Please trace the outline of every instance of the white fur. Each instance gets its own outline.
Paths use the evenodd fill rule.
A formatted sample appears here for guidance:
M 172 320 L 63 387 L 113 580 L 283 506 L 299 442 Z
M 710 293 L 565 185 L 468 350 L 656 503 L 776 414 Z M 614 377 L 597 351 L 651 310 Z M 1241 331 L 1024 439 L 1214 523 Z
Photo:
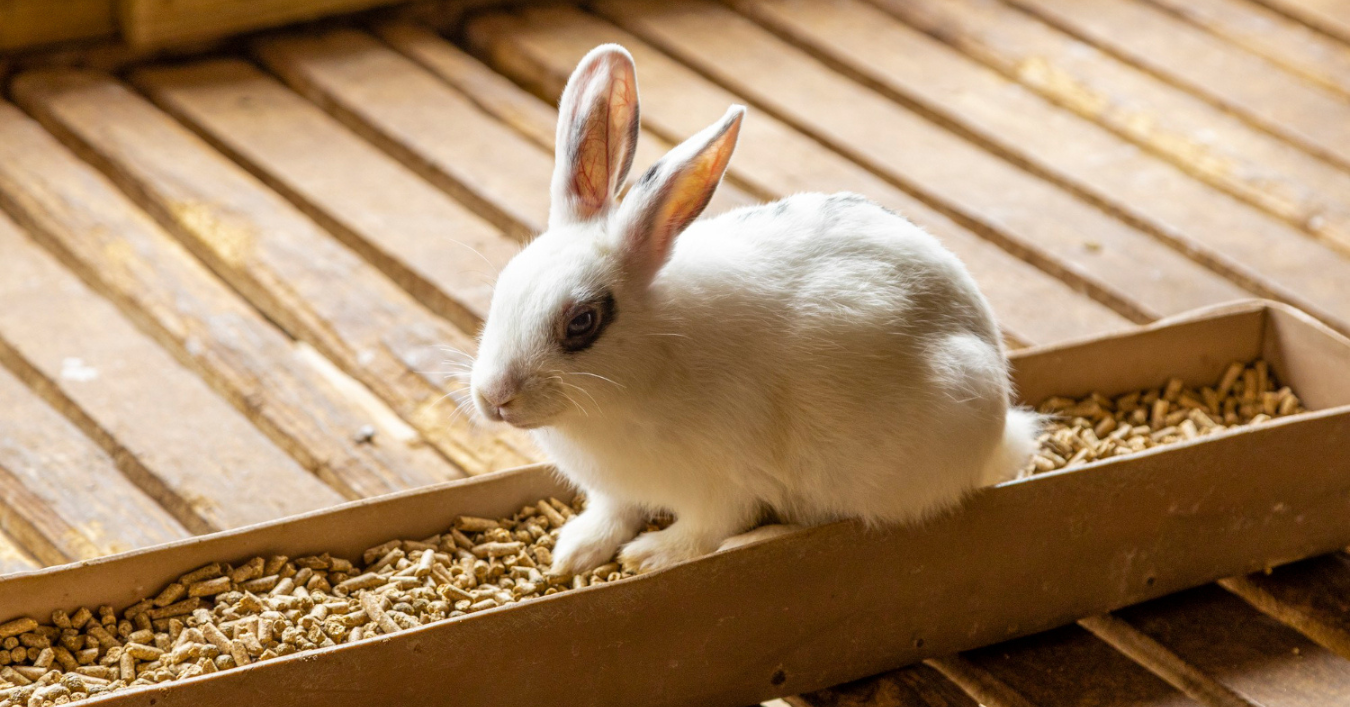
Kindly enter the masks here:
M 745 208 L 688 226 L 650 282 L 632 271 L 624 255 L 633 247 L 634 209 L 608 209 L 602 218 L 554 224 L 511 262 L 500 276 L 472 380 L 479 409 L 488 407 L 477 391 L 510 380 L 515 387 L 507 421 L 530 430 L 566 476 L 589 493 L 590 507 L 562 530 L 553 570 L 565 575 L 601 564 L 623 544 L 623 561 L 649 570 L 708 553 L 769 513 L 786 523 L 815 524 L 848 517 L 875 523 L 917 523 L 947 510 L 980 485 L 1012 478 L 1032 450 L 1037 421 L 1030 412 L 1010 409 L 1007 364 L 991 309 L 958 259 L 915 225 L 855 195 L 800 194 L 772 204 Z M 559 313 L 573 301 L 604 289 L 613 293 L 617 315 L 591 349 L 566 354 L 555 340 Z M 675 524 L 633 540 L 648 512 L 672 511 Z M 693 138 L 672 155 L 684 161 L 701 146 Z M 651 199 L 653 193 L 635 188 L 629 199 Z

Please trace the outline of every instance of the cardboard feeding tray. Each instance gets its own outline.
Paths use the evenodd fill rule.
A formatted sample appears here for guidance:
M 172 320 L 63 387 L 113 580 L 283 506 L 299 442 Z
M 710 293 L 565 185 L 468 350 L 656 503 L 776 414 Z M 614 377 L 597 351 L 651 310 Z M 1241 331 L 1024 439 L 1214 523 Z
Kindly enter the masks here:
M 837 684 L 913 662 L 1038 631 L 1210 581 L 1335 550 L 1350 541 L 1350 342 L 1298 311 L 1266 302 L 1249 302 L 1193 314 L 1133 332 L 1014 353 L 1016 387 L 1029 402 L 1055 395 L 1115 394 L 1161 385 L 1174 375 L 1193 385 L 1215 381 L 1231 362 L 1265 358 L 1276 376 L 1300 395 L 1309 412 L 1262 424 L 1001 485 L 977 494 L 958 512 L 921 527 L 869 531 L 850 521 L 802 530 L 641 576 L 487 610 L 352 644 L 309 651 L 195 678 L 121 691 L 93 700 L 101 704 L 171 706 L 354 704 L 742 705 Z M 445 530 L 457 514 L 506 517 L 524 504 L 569 493 L 546 466 L 538 466 L 359 502 L 307 515 L 0 580 L 0 620 L 98 604 L 130 605 L 195 566 L 262 555 L 330 553 L 356 559 L 365 548 L 390 539 L 426 537 Z

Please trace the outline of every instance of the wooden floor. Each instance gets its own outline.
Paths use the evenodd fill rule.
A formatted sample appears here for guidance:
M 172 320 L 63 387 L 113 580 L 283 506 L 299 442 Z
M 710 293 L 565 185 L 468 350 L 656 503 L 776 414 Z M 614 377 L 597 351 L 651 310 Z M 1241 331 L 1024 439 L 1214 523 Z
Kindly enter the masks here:
M 750 106 L 738 149 L 712 212 L 806 190 L 859 192 L 911 218 L 963 258 L 996 308 L 1010 344 L 1021 347 L 1127 328 L 1205 305 L 1256 295 L 1290 302 L 1350 334 L 1350 0 L 729 0 L 725 3 L 601 0 L 582 10 L 560 5 L 478 13 L 446 27 L 394 15 L 250 38 L 235 52 L 107 72 L 69 67 L 14 70 L 0 109 L 0 555 L 0 573 L 83 559 L 535 460 L 539 453 L 520 435 L 487 436 L 456 410 L 464 388 L 452 376 L 472 352 L 495 272 L 546 219 L 556 100 L 571 67 L 594 44 L 618 40 L 634 53 L 640 72 L 643 164 L 721 115 L 733 101 Z M 790 700 L 795 705 L 1215 705 L 1314 706 L 1350 704 L 1350 557 L 1340 553 L 1200 588 L 1073 625 Z

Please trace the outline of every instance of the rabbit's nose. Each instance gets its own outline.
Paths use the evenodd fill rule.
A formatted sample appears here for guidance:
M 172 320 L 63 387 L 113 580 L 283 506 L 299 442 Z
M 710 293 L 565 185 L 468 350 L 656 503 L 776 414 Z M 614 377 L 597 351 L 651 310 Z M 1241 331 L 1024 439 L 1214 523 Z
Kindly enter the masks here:
M 480 391 L 480 394 L 490 407 L 499 410 L 506 407 L 515 400 L 518 395 L 519 391 L 518 387 L 510 384 L 499 384 Z

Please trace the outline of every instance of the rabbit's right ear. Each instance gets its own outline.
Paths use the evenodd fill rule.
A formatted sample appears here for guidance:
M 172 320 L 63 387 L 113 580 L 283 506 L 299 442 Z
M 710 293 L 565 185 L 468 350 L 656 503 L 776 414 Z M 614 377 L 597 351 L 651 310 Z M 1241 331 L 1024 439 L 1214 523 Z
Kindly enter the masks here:
M 556 162 L 552 182 L 552 201 L 549 219 L 550 227 L 587 221 L 604 215 L 610 207 L 632 164 L 639 126 L 639 111 L 635 68 L 630 54 L 618 44 L 606 44 L 595 48 L 581 61 L 569 80 L 560 101 L 556 146 Z

